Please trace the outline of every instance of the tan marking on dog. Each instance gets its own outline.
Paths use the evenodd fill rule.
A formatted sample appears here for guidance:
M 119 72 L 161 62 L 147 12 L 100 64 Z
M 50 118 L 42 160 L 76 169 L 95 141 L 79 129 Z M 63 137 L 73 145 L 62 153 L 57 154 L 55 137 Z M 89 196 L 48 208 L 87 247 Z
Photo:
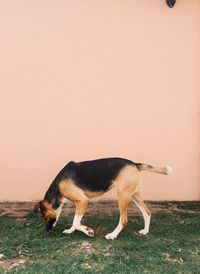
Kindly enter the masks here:
M 100 196 L 104 194 L 106 192 L 102 191 L 97 192 L 89 191 L 84 191 L 84 194 L 89 198 L 95 198 Z
M 44 200 L 41 202 L 45 209 L 43 212 L 44 219 L 48 220 L 50 218 L 56 218 L 56 213 L 51 204 L 49 203 L 45 200 Z
M 66 180 L 68 179 L 61 181 L 59 184 L 59 188 L 61 196 L 62 196 L 67 199 L 74 203 L 83 199 L 84 199 L 85 195 L 83 190 L 77 186 L 75 184 L 72 179 Z
M 75 204 L 76 206 L 76 213 L 79 214 L 84 214 L 87 208 L 88 203 L 89 199 L 88 198 L 85 194 L 84 191 L 74 184 L 73 180 L 69 179 L 71 180 L 64 180 L 59 184 L 60 194 L 65 198 L 69 200 Z
M 131 198 L 134 192 L 137 192 L 139 185 L 140 177 L 140 173 L 135 167 L 131 166 L 125 166 L 120 172 L 115 181 L 115 186 L 116 184 L 119 193 L 123 192 L 124 194 L 123 196 L 127 199 L 129 200 L 130 196 Z

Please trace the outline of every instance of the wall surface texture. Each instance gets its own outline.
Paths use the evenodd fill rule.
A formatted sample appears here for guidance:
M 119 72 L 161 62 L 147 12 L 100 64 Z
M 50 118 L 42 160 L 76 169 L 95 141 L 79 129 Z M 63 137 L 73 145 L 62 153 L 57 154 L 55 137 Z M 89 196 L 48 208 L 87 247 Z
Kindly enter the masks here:
M 53 0 L 26 0 L 12 1 L 0 1 L 0 168 L 0 200 L 22 200 L 42 198 L 49 185 L 59 170 L 70 160 L 78 161 L 113 156 L 125 157 L 137 162 L 143 162 L 159 166 L 170 165 L 174 168 L 174 173 L 169 176 L 143 172 L 143 195 L 145 199 L 158 200 L 189 200 L 200 199 L 200 70 L 200 0 L 178 0 L 173 9 L 167 7 L 164 0 Z M 112 192 L 105 197 L 116 198 Z

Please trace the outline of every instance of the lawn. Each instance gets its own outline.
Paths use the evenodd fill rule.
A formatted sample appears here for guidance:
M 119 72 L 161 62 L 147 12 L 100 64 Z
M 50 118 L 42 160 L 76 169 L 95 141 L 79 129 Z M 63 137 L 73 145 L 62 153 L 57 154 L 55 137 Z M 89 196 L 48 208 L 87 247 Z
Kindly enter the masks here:
M 139 216 L 133 216 L 129 217 L 129 223 L 115 241 L 108 241 L 103 237 L 114 229 L 118 221 L 118 215 L 116 212 L 112 215 L 102 214 L 90 214 L 84 218 L 83 223 L 95 229 L 95 238 L 89 238 L 81 232 L 76 232 L 72 235 L 65 235 L 61 233 L 63 229 L 70 226 L 72 219 L 72 215 L 61 217 L 55 229 L 47 234 L 44 230 L 42 219 L 30 212 L 25 219 L 21 220 L 5 217 L 0 217 L 0 253 L 3 257 L 0 260 L 0 273 L 88 273 L 124 273 L 157 273 L 200 273 L 200 222 L 199 209 L 191 211 L 186 207 L 179 213 L 158 213 L 153 215 L 150 230 L 150 234 L 145 236 L 140 235 L 136 232 L 143 227 L 143 219 Z

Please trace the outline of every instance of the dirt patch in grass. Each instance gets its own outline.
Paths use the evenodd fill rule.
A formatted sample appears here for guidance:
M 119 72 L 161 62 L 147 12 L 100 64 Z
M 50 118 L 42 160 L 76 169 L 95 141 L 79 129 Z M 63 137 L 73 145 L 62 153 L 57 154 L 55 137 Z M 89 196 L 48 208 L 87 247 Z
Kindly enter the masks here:
M 80 242 L 72 245 L 70 249 L 70 253 L 75 257 L 79 256 L 81 258 L 81 267 L 86 270 L 88 269 L 89 270 L 93 271 L 98 269 L 98 271 L 103 271 L 103 263 L 102 265 L 95 262 L 94 263 L 94 258 L 97 257 L 97 258 L 103 255 L 105 257 L 109 257 L 110 259 L 113 254 L 112 253 L 112 246 L 113 245 L 109 244 L 102 246 L 103 245 L 97 242 L 83 241 Z
M 96 248 L 92 245 L 92 243 L 87 241 L 83 241 L 83 242 L 72 247 L 74 248 L 71 249 L 74 255 L 78 255 L 81 252 L 90 253 L 88 254 L 95 252 L 96 252 Z
M 168 253 L 164 253 L 163 255 L 163 259 L 166 261 L 173 262 L 177 263 L 182 264 L 184 263 L 184 259 L 180 257 L 176 257 L 172 256 Z
M 95 242 L 94 243 L 87 241 L 83 241 L 81 242 L 77 244 L 77 243 L 70 248 L 72 249 L 70 249 L 73 255 L 79 255 L 81 251 L 82 252 L 86 254 L 93 254 L 91 253 L 100 254 L 104 254 L 104 256 L 110 256 L 111 254 L 112 245 L 110 244 L 106 245 L 103 249 L 102 246 Z
M 8 270 L 16 268 L 21 266 L 25 264 L 27 260 L 26 258 L 19 258 L 11 259 L 7 260 L 3 258 L 1 258 L 0 261 L 0 267 L 4 269 L 4 270 Z

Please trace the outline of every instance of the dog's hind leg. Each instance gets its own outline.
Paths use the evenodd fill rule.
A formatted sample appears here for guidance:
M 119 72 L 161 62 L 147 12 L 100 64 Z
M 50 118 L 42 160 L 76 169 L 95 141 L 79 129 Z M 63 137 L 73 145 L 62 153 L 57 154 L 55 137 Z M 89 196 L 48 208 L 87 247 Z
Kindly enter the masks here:
M 76 230 L 81 231 L 85 234 L 91 237 L 95 236 L 94 235 L 94 233 L 93 229 L 90 228 L 81 224 L 81 221 L 83 217 L 88 206 L 88 198 L 85 196 L 80 200 L 75 203 L 76 205 L 76 210 L 72 226 L 70 229 L 66 229 L 62 232 L 65 234 L 70 234 L 74 232 Z
M 139 193 L 138 191 L 135 195 L 134 193 L 133 199 L 132 199 L 136 206 L 138 207 L 142 214 L 144 219 L 144 229 L 142 229 L 138 232 L 141 234 L 146 235 L 148 232 L 149 234 L 149 230 L 151 215 L 151 213 L 144 203 L 140 194 Z
M 127 212 L 129 200 L 128 201 L 127 196 L 123 193 L 118 193 L 118 201 L 119 205 L 120 217 L 119 222 L 117 226 L 113 232 L 106 235 L 105 238 L 108 239 L 114 240 L 118 235 L 126 224 L 128 223 Z
M 105 238 L 108 239 L 112 239 L 112 240 L 116 238 L 127 223 L 128 223 L 127 212 L 129 202 L 132 200 L 133 194 L 137 191 L 140 177 L 139 174 L 138 170 L 131 166 L 128 166 L 122 170 L 119 175 L 116 181 L 116 183 L 118 190 L 118 201 L 119 207 L 120 217 L 118 225 L 113 232 L 106 235 Z

